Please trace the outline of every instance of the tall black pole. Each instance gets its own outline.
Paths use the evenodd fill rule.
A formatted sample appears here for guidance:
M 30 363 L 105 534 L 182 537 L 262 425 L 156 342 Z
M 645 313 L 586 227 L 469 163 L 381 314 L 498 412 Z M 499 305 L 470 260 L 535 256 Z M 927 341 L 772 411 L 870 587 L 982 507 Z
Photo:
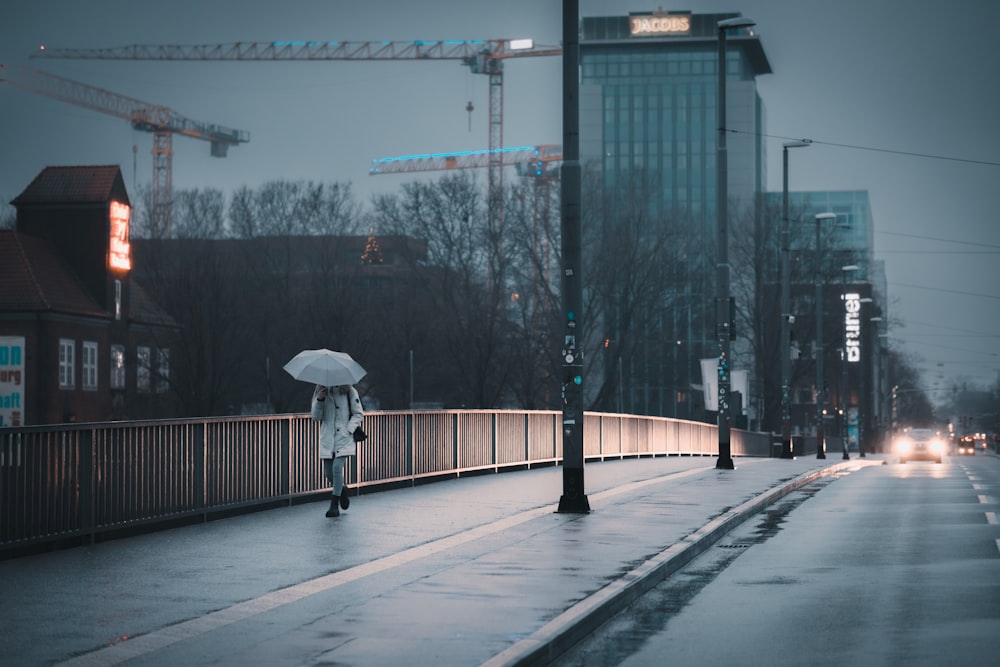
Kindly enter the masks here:
M 717 231 L 716 300 L 716 334 L 718 346 L 717 372 L 718 376 L 718 417 L 718 457 L 716 467 L 722 469 L 734 469 L 731 453 L 731 417 L 729 404 L 731 383 L 730 354 L 730 318 L 729 299 L 730 273 L 728 255 L 728 173 L 726 122 L 726 29 L 720 24 L 718 30 L 718 84 L 717 105 L 718 127 L 717 150 Z
M 848 390 L 849 376 L 847 350 L 847 333 L 846 328 L 842 322 L 841 327 L 843 331 L 842 337 L 841 364 L 841 386 L 840 392 L 842 443 L 842 460 L 849 460 L 849 443 L 848 436 L 850 395 Z M 857 266 L 852 265 L 842 267 L 842 281 L 841 298 L 846 315 L 847 279 L 848 271 L 856 270 Z
M 815 345 L 816 387 L 817 459 L 826 459 L 826 453 L 823 410 L 825 403 L 823 332 L 823 284 L 821 232 L 820 228 L 822 220 L 835 220 L 835 214 L 829 213 L 815 215 L 816 242 L 815 285 L 816 338 Z
M 781 245 L 781 299 L 780 346 L 782 444 L 781 459 L 795 459 L 791 433 L 791 381 L 790 334 L 792 319 L 790 301 L 790 236 L 788 210 L 788 148 L 809 146 L 809 141 L 783 143 L 783 182 L 782 215 L 780 235 Z
M 562 301 L 565 324 L 561 350 L 564 377 L 562 382 L 563 490 L 557 512 L 588 513 L 590 509 L 584 486 L 583 411 L 583 378 L 581 314 L 582 303 L 581 190 L 582 172 L 579 156 L 579 19 L 578 0 L 563 0 L 563 158 L 561 170 Z
M 730 410 L 731 362 L 732 313 L 730 291 L 730 269 L 728 252 L 728 169 L 726 115 L 726 91 L 727 85 L 726 38 L 727 30 L 753 27 L 754 21 L 741 17 L 721 21 L 717 24 L 718 34 L 718 83 L 717 106 L 718 129 L 716 170 L 717 174 L 717 255 L 716 278 L 716 333 L 718 344 L 718 447 L 719 451 L 716 468 L 730 470 L 735 468 L 731 453 L 731 414 Z

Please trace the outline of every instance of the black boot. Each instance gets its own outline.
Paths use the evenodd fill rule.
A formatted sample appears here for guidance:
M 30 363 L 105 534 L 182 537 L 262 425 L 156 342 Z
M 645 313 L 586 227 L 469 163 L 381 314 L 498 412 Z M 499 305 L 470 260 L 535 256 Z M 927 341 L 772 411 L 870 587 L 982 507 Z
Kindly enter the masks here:
M 339 506 L 339 497 L 334 495 L 331 499 L 330 507 L 327 511 L 325 515 L 327 517 L 336 517 L 340 515 Z
M 345 486 L 342 491 L 340 496 L 339 503 L 341 509 L 346 510 L 350 507 L 350 500 L 348 494 L 348 490 L 346 486 Z

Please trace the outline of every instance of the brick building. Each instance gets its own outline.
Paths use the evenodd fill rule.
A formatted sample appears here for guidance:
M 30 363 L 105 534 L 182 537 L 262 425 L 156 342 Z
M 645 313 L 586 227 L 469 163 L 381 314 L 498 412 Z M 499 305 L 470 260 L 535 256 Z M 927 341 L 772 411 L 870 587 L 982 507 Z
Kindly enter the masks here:
M 118 166 L 85 166 L 77 167 L 46 167 L 12 203 L 17 212 L 15 230 L 0 230 L 0 426 L 10 426 L 174 416 L 170 393 L 170 347 L 177 344 L 179 331 L 172 318 L 154 304 L 130 276 L 132 258 L 129 241 L 130 201 Z

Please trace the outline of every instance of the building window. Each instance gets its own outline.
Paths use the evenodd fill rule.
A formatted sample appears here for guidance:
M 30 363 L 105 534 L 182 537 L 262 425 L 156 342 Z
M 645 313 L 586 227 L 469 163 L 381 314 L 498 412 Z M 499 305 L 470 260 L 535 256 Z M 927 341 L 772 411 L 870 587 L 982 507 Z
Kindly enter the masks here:
M 84 341 L 82 348 L 82 385 L 84 390 L 97 390 L 98 386 L 98 343 L 91 341 Z
M 125 365 L 125 351 L 124 346 L 117 344 L 111 345 L 111 372 L 110 383 L 111 389 L 125 389 L 126 382 Z
M 150 392 L 150 385 L 151 352 L 149 347 L 139 346 L 137 349 L 137 390 L 140 392 Z
M 169 380 L 170 360 L 169 349 L 161 349 L 158 350 L 158 361 L 157 374 L 156 393 L 165 393 L 169 387 Z
M 75 365 L 75 341 L 67 339 L 60 339 L 59 344 L 59 387 L 63 389 L 71 389 L 75 387 L 74 367 Z

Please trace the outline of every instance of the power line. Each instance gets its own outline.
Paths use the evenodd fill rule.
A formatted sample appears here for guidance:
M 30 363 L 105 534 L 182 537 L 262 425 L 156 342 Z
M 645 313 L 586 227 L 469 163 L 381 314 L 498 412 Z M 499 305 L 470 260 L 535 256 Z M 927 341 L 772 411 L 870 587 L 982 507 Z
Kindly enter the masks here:
M 988 336 L 999 335 L 994 333 L 987 333 L 980 331 L 943 325 L 935 323 L 931 323 L 919 321 L 908 320 L 906 325 L 913 325 L 933 328 L 970 334 L 980 336 Z
M 1000 245 L 986 243 L 961 241 L 957 240 L 919 235 L 906 233 L 875 230 L 876 233 L 885 235 L 905 237 L 938 242 L 973 246 L 976 247 L 984 247 L 1000 249 Z
M 1000 162 L 986 161 L 924 153 L 897 150 L 866 146 L 823 141 L 805 138 L 792 137 L 737 130 L 727 128 L 725 131 L 736 134 L 748 134 L 762 137 L 787 141 L 801 141 L 805 143 L 861 150 L 891 154 L 925 158 L 989 166 L 1000 167 Z
M 891 285 L 940 292 L 984 298 L 995 299 L 1000 300 L 1000 295 L 992 294 L 975 293 L 971 292 L 924 286 L 917 285 L 906 283 L 892 282 Z
M 877 255 L 894 254 L 937 254 L 960 255 L 995 255 L 1000 254 L 1000 250 L 992 251 L 958 251 L 936 250 L 881 250 L 876 253 Z

